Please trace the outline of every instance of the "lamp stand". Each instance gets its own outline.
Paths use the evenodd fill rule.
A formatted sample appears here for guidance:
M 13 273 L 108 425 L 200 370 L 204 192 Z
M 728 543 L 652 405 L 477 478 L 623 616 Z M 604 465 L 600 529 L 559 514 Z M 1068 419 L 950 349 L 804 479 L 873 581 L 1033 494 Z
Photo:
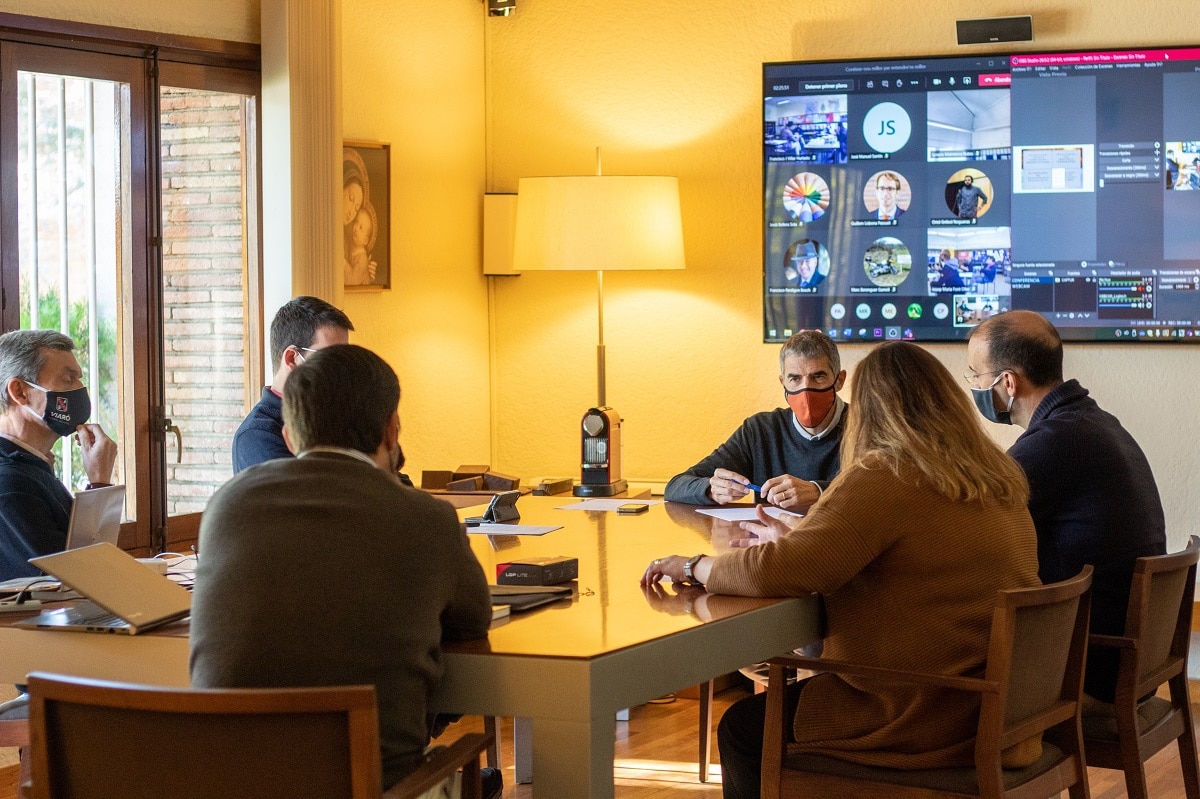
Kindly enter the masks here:
M 573 490 L 574 496 L 589 497 L 611 497 L 628 491 L 628 482 L 621 478 L 621 420 L 618 412 L 606 405 L 606 355 L 604 341 L 603 302 L 603 271 L 597 270 L 598 299 L 598 336 L 597 355 L 598 405 L 585 413 L 581 425 L 582 438 L 581 481 Z
M 598 308 L 598 333 L 597 356 L 598 398 L 598 407 L 606 407 L 606 353 L 604 341 L 604 309 L 603 270 L 597 270 Z

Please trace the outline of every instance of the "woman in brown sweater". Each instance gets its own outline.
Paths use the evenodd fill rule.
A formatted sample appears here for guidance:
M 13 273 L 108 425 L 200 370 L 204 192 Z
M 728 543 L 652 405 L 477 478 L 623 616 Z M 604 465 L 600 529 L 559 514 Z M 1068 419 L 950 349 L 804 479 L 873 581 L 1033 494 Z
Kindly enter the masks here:
M 843 472 L 792 530 L 759 511 L 760 523 L 744 524 L 751 535 L 738 548 L 718 556 L 671 556 L 651 562 L 642 579 L 647 586 L 664 578 L 702 583 L 709 593 L 760 596 L 824 595 L 827 617 L 825 657 L 876 666 L 958 675 L 982 675 L 997 590 L 1038 585 L 1035 530 L 1026 507 L 1029 489 L 1020 468 L 984 433 L 972 405 L 945 367 L 922 348 L 903 341 L 878 345 L 859 365 L 854 375 L 850 417 L 842 449 Z M 915 687 L 824 673 L 792 686 L 788 700 L 796 702 L 793 738 L 807 751 L 865 764 L 912 769 L 971 765 L 978 702 L 960 692 Z M 719 737 L 725 799 L 759 797 L 764 696 L 737 702 L 721 721 Z

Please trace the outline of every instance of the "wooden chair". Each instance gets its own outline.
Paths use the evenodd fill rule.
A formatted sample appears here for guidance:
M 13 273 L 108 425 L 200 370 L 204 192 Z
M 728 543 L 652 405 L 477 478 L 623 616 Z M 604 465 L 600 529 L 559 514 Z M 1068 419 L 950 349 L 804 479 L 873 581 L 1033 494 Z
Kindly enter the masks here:
M 85 799 L 120 796 L 126 799 L 318 796 L 333 799 L 412 799 L 463 767 L 463 799 L 480 799 L 479 756 L 488 743 L 487 735 L 471 734 L 436 754 L 405 779 L 381 794 L 380 748 L 375 693 L 373 686 L 274 689 L 188 690 L 108 682 L 34 672 L 29 678 L 34 799 Z
M 1144 761 L 1176 740 L 1184 778 L 1185 795 L 1190 799 L 1200 799 L 1200 779 L 1192 713 L 1188 693 L 1188 654 L 1200 538 L 1193 536 L 1186 549 L 1178 553 L 1138 559 L 1135 564 L 1124 636 L 1091 635 L 1090 646 L 1112 647 L 1120 650 L 1115 702 L 1112 706 L 1092 703 L 1084 707 L 1083 726 L 1087 766 L 1124 770 L 1129 799 L 1146 799 L 1148 795 Z M 1164 682 L 1169 686 L 1169 699 L 1152 696 Z
M 771 659 L 764 741 L 762 792 L 763 798 L 841 799 L 845 797 L 888 799 L 929 799 L 933 797 L 1035 799 L 1058 796 L 1065 789 L 1073 799 L 1089 799 L 1080 730 L 1080 703 L 1090 604 L 1091 566 L 1074 578 L 1043 587 L 1000 591 L 993 617 L 985 677 L 977 678 L 913 673 L 814 658 L 787 657 Z M 834 758 L 789 751 L 788 734 L 794 719 L 784 717 L 784 669 L 790 666 L 980 693 L 981 705 L 975 744 L 975 768 L 904 771 L 858 765 Z M 1037 762 L 1024 769 L 1002 769 L 1001 751 L 1043 733 L 1043 753 Z

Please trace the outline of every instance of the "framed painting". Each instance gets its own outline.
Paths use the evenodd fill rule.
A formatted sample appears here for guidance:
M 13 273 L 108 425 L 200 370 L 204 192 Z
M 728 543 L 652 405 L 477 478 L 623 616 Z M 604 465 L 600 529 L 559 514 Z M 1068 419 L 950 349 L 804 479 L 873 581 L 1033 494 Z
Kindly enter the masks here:
M 384 143 L 348 142 L 343 146 L 343 177 L 344 287 L 351 290 L 391 289 L 390 238 L 390 145 Z

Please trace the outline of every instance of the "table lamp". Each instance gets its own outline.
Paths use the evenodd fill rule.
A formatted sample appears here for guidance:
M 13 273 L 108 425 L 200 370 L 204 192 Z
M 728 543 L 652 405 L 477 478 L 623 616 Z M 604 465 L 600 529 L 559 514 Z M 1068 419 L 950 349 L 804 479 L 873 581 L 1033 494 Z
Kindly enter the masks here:
M 626 490 L 628 484 L 620 477 L 620 415 L 606 403 L 603 272 L 609 270 L 660 270 L 685 268 L 677 178 L 652 176 L 602 176 L 598 156 L 596 176 L 532 177 L 519 180 L 513 251 L 514 271 L 595 271 L 597 275 L 598 321 L 597 367 L 598 403 L 582 417 L 582 483 L 574 489 L 575 496 L 613 496 Z

